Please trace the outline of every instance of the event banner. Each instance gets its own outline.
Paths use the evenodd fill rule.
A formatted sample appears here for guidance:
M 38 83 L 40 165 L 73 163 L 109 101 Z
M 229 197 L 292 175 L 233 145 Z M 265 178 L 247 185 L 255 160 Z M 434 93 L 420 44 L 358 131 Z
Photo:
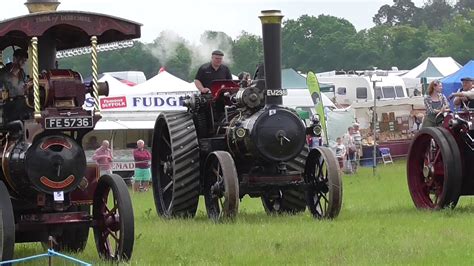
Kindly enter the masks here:
M 105 112 L 110 111 L 164 111 L 187 110 L 183 105 L 186 95 L 189 95 L 193 93 L 181 93 L 177 94 L 135 95 L 104 97 L 100 97 L 100 109 Z M 84 107 L 86 110 L 90 110 L 94 109 L 94 99 L 91 97 L 86 97 Z

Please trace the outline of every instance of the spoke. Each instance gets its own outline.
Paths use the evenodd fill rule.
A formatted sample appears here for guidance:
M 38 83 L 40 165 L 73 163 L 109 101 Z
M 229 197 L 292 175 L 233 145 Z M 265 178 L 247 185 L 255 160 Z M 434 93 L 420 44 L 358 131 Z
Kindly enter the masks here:
M 116 206 L 115 206 L 110 210 L 106 212 L 105 216 L 106 218 L 110 216 L 115 215 L 118 208 L 117 204 Z
M 119 238 L 116 236 L 114 231 L 113 231 L 109 228 L 107 228 L 107 230 L 109 233 L 108 235 L 115 239 L 117 241 L 119 241 Z
M 328 201 L 329 202 L 326 196 L 322 193 L 320 193 L 321 198 L 323 198 L 327 204 Z
M 162 139 L 163 141 L 167 146 L 171 151 L 171 146 L 170 142 L 166 139 L 165 135 L 162 135 Z
M 317 206 L 319 204 L 320 200 L 319 193 L 316 193 L 315 196 L 313 196 L 314 205 Z
M 434 163 L 437 162 L 438 159 L 441 152 L 441 150 L 439 149 L 437 149 L 436 154 L 432 162 Z
M 164 193 L 173 185 L 173 181 L 170 181 L 163 189 L 163 193 Z
M 318 163 L 318 174 L 315 176 L 318 180 L 320 176 L 321 176 L 323 168 L 324 162 L 324 160 L 321 160 L 319 165 Z
M 318 196 L 318 200 L 315 206 L 316 212 L 317 212 L 319 217 L 323 217 L 323 209 L 321 205 L 321 203 L 319 199 L 319 198 Z

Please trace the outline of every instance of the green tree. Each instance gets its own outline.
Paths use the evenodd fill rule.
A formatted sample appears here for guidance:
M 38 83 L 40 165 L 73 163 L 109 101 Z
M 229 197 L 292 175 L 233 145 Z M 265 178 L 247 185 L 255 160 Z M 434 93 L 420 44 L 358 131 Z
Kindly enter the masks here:
M 243 31 L 237 38 L 233 43 L 232 52 L 234 59 L 233 64 L 231 68 L 234 73 L 238 73 L 243 71 L 248 72 L 252 74 L 256 70 L 256 66 L 258 63 L 263 61 L 263 46 L 261 37 Z
M 191 52 L 184 43 L 180 43 L 175 49 L 176 49 L 173 57 L 168 60 L 167 66 L 166 70 L 172 74 L 182 79 L 187 80 L 190 74 L 190 68 L 192 59 L 191 58 Z
M 329 69 L 340 69 L 352 64 L 356 56 L 353 52 L 351 42 L 357 41 L 356 35 L 357 33 L 353 25 L 347 20 L 325 15 L 321 15 L 317 17 L 304 15 L 296 20 L 288 20 L 284 22 L 282 33 L 282 52 L 283 56 L 282 61 L 284 67 L 292 67 L 305 72 L 309 70 L 316 71 L 321 71 Z
M 430 29 L 442 29 L 443 25 L 451 20 L 455 14 L 455 10 L 453 6 L 451 6 L 447 0 L 428 0 L 423 7 L 420 13 L 420 18 L 426 26 Z
M 417 24 L 417 17 L 419 10 L 411 0 L 393 0 L 394 4 L 392 6 L 388 5 L 384 5 L 380 8 L 378 12 L 373 18 L 373 22 L 377 25 L 386 25 L 390 26 L 403 25 L 413 25 Z
M 433 32 L 432 31 L 430 39 L 433 44 L 432 49 L 438 56 L 452 56 L 457 61 L 463 65 L 473 58 L 474 52 L 474 10 L 471 10 L 466 16 L 458 15 L 456 16 L 439 31 Z
M 466 17 L 468 17 L 471 11 L 474 10 L 474 1 L 472 0 L 458 0 L 455 6 L 455 9 L 457 13 L 462 15 Z

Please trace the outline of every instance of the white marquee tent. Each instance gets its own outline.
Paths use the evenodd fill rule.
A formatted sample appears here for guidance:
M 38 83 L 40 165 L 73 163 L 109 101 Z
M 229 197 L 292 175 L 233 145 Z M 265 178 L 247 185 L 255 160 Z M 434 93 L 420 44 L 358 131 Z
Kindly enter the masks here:
M 109 87 L 109 96 L 124 95 L 130 94 L 134 92 L 134 87 L 131 87 L 121 82 L 112 76 L 108 74 L 105 74 L 97 81 L 102 82 L 107 82 Z
M 196 92 L 197 88 L 193 85 L 173 75 L 166 71 L 161 71 L 157 75 L 143 83 L 134 86 L 132 90 L 134 94 L 149 94 L 169 92 Z
M 417 88 L 421 87 L 420 78 L 427 78 L 429 81 L 435 79 L 444 77 L 449 75 L 459 70 L 462 66 L 458 63 L 451 57 L 429 57 L 419 65 L 409 71 L 405 74 L 401 76 L 405 82 L 407 88 Z

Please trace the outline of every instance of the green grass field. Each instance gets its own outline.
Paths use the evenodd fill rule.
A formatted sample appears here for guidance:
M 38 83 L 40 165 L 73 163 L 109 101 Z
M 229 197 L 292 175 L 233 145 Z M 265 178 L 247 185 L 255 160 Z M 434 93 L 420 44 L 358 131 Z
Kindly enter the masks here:
M 405 161 L 400 161 L 393 165 L 379 166 L 376 177 L 372 176 L 372 168 L 361 168 L 357 175 L 343 177 L 344 192 L 342 209 L 339 218 L 329 221 L 318 221 L 313 219 L 307 210 L 303 215 L 271 217 L 266 215 L 259 199 L 243 198 L 236 223 L 230 224 L 215 224 L 207 219 L 203 199 L 196 218 L 191 220 L 165 220 L 158 218 L 154 206 L 151 192 L 131 194 L 134 204 L 136 238 L 133 255 L 130 265 L 180 264 L 185 265 L 229 265 L 314 264 L 345 265 L 349 264 L 360 265 L 400 264 L 419 265 L 474 265 L 474 200 L 469 197 L 462 197 L 459 206 L 454 210 L 445 210 L 437 212 L 421 211 L 415 209 L 408 192 L 406 178 Z M 100 260 L 96 251 L 92 233 L 85 252 L 72 255 L 95 265 L 108 265 Z M 15 257 L 21 257 L 44 252 L 39 244 L 24 244 L 15 246 Z M 45 265 L 45 261 L 27 265 Z M 71 265 L 58 261 L 53 265 Z

